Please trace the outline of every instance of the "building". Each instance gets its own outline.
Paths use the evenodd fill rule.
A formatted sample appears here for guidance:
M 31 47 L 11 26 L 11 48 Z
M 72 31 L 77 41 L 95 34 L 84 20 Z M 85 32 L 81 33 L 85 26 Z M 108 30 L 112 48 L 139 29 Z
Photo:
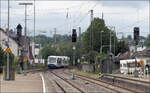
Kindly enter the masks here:
M 123 69 L 123 67 L 125 71 L 125 68 L 128 68 L 126 72 L 126 73 L 129 72 L 127 73 L 132 72 L 133 73 L 135 66 L 136 63 L 138 65 L 136 66 L 140 69 L 138 70 L 143 69 L 149 68 L 147 69 L 150 73 L 150 48 L 147 48 L 142 51 L 138 51 L 133 53 L 133 54 L 129 51 L 119 56 L 120 64 L 121 64 L 120 67 L 121 67 L 120 71 L 123 72 L 124 72 Z M 143 66 L 140 65 L 141 60 L 143 62 Z M 133 68 L 131 72 L 131 66 Z M 131 64 L 132 64 L 132 66 L 128 65 Z
M 137 46 L 136 52 L 137 51 L 143 51 L 143 50 L 147 48 L 145 46 L 141 47 L 143 46 Z M 135 51 L 135 46 L 131 46 L 129 47 L 130 51 L 131 56 Z
M 12 52 L 15 56 L 18 56 L 19 55 L 18 51 L 15 51 L 19 49 L 19 46 L 14 38 L 16 36 L 15 33 L 12 32 L 12 29 L 10 32 L 9 42 L 9 46 Z M 4 50 L 8 47 L 6 46 L 7 44 L 8 36 L 6 31 L 0 28 L 0 44 L 3 50 Z
M 15 56 L 17 56 L 21 55 L 20 49 L 23 49 L 23 47 L 18 45 L 17 40 L 17 36 L 15 32 L 12 31 L 14 30 L 10 30 L 9 33 L 9 46 L 12 52 Z M 8 39 L 7 30 L 1 29 L 0 27 L 0 44 L 3 50 L 5 50 L 7 47 L 7 43 Z M 31 50 L 32 52 L 32 49 L 30 45 L 30 41 L 27 37 L 27 56 L 29 61 L 34 58 L 33 57 Z M 24 47 L 24 36 L 22 36 L 22 40 L 21 43 Z
M 40 55 L 40 50 L 42 49 L 41 44 L 34 44 L 34 42 L 31 43 L 32 52 L 34 59 L 34 63 L 40 63 L 44 64 L 44 59 L 42 59 L 42 57 Z

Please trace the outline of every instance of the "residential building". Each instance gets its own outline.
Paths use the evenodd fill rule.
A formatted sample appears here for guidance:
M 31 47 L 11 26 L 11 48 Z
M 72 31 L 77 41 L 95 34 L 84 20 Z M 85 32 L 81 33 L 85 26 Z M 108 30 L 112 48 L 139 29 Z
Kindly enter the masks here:
M 15 35 L 11 30 L 10 32 L 11 34 L 9 38 L 9 46 L 12 52 L 15 56 L 18 56 L 19 54 L 17 50 L 19 49 L 19 46 L 15 40 L 12 36 L 16 36 Z M 7 32 L 3 29 L 0 28 L 0 44 L 3 50 L 5 50 L 7 48 L 6 43 L 7 45 L 8 37 Z
M 23 49 L 24 43 L 24 36 L 22 36 L 22 41 L 21 42 L 22 46 L 19 46 L 17 42 L 17 36 L 15 32 L 12 31 L 14 30 L 10 30 L 9 33 L 10 34 L 9 37 L 9 46 L 12 52 L 15 56 L 19 56 L 21 54 L 20 50 Z M 7 30 L 1 29 L 0 27 L 0 44 L 3 50 L 5 50 L 7 47 L 7 43 L 8 39 Z M 34 58 L 33 57 L 31 50 L 32 52 L 32 49 L 30 45 L 30 41 L 27 37 L 27 56 L 29 61 Z
M 34 44 L 34 42 L 32 42 L 31 45 L 32 49 L 32 53 L 34 57 L 34 63 L 40 63 L 44 64 L 44 59 L 42 59 L 42 57 L 40 55 L 40 50 L 42 49 L 41 44 Z

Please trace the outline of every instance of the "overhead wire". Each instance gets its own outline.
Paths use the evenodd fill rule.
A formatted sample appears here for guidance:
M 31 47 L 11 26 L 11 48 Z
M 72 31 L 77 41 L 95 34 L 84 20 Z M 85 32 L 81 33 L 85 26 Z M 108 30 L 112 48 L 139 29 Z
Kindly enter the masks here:
M 97 2 L 93 5 L 95 6 L 91 6 L 93 7 L 87 10 L 89 10 L 87 14 L 88 14 L 90 10 L 92 10 L 96 7 L 98 3 Z M 75 19 L 78 19 L 80 17 L 80 13 L 79 16 Z M 82 19 L 81 18 L 81 20 L 82 20 Z M 75 22 L 76 22 L 76 21 L 75 20 Z M 79 22 L 80 22 L 80 21 L 79 20 Z
M 71 24 L 73 22 L 74 24 L 73 28 L 74 27 L 79 25 L 76 25 L 79 24 L 88 16 L 89 12 L 89 11 L 85 13 L 83 17 L 80 16 L 80 15 L 73 20 L 75 20 L 77 21 L 72 21 L 72 22 L 70 21 Z M 88 10 L 90 10 L 94 9 L 97 5 L 97 1 L 94 5 L 95 6 L 91 6 L 93 7 Z M 64 27 L 65 23 L 64 25 L 61 26 Z M 78 19 L 80 19 L 80 20 L 76 20 Z M 77 24 L 75 24 L 75 23 L 76 23 Z M 60 30 L 60 27 L 59 28 Z
M 70 8 L 72 8 L 74 7 L 69 7 L 69 8 L 65 8 L 66 11 L 67 9 L 67 14 L 66 17 L 68 15 L 69 17 L 69 12 Z M 66 23 L 66 19 L 65 22 L 62 24 L 56 27 L 56 28 L 64 26 Z M 80 4 L 79 10 L 81 8 L 84 3 Z M 76 7 L 77 7 L 77 6 L 76 5 Z M 71 15 L 70 14 L 70 16 L 71 16 Z
M 137 21 L 134 23 L 123 27 L 118 29 L 119 30 L 125 29 L 135 25 L 136 24 L 140 24 L 138 23 L 142 24 L 140 23 L 145 21 L 150 17 L 146 17 L 148 18 L 145 18 L 141 20 Z
M 72 22 L 75 22 L 75 20 L 77 20 L 79 16 L 75 18 L 73 21 L 71 20 L 71 17 L 70 17 L 70 19 L 68 18 L 70 22 L 68 24 L 71 24 Z M 56 27 L 62 28 L 61 27 L 63 27 L 64 25 L 67 25 L 67 23 L 65 22 L 64 24 L 61 25 Z M 80 10 L 82 8 L 82 6 L 81 7 L 80 6 L 78 10 Z M 60 26 L 62 26 L 60 27 Z M 87 13 L 86 14 L 87 14 Z M 70 15 L 71 16 L 71 15 Z M 65 20 L 66 21 L 66 20 Z M 72 21 L 72 22 L 71 21 Z

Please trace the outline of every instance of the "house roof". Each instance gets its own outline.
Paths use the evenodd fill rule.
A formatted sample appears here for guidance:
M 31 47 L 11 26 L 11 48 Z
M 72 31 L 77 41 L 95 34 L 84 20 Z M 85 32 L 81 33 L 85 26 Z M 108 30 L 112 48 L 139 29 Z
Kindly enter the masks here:
M 8 36 L 6 31 L 4 29 L 0 28 L 0 31 L 6 35 L 7 36 Z M 8 37 L 12 40 L 18 45 L 18 44 L 15 39 L 10 36 Z M 11 35 L 12 31 L 11 29 L 9 33 L 10 33 Z
M 142 51 L 138 51 L 132 54 L 134 55 L 131 55 L 130 51 L 128 51 L 122 54 L 117 58 L 120 60 L 129 59 L 137 57 L 150 57 L 150 48 L 147 48 Z
M 139 51 L 133 54 L 132 57 L 150 57 L 150 48 L 147 48 L 142 51 Z
M 118 57 L 119 60 L 128 59 L 132 58 L 131 57 L 130 52 L 128 51 L 122 54 Z

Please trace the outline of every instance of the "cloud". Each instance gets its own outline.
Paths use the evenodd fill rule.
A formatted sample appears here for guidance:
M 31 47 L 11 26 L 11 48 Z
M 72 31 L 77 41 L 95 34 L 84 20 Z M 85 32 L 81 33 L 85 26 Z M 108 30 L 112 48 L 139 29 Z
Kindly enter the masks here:
M 69 33 L 73 27 L 77 28 L 77 26 L 81 26 L 82 30 L 82 32 L 86 30 L 89 25 L 90 21 L 90 14 L 89 10 L 92 9 L 94 10 L 94 16 L 97 17 L 101 17 L 102 12 L 104 13 L 104 17 L 106 22 L 106 25 L 109 25 L 116 26 L 116 30 L 117 30 L 126 26 L 134 23 L 145 18 L 149 17 L 149 8 L 148 1 L 100 1 L 92 1 L 86 0 L 88 1 L 36 1 L 36 29 L 37 31 L 42 30 L 46 30 L 49 36 L 49 30 L 54 29 L 52 28 L 57 27 L 58 33 L 63 34 Z M 24 24 L 24 6 L 17 5 L 22 1 L 20 1 L 11 1 L 10 5 L 11 7 L 10 11 L 11 15 L 11 28 L 17 27 L 15 26 L 20 22 L 23 26 Z M 32 6 L 28 6 L 28 18 L 32 20 L 28 20 L 28 27 L 32 32 L 33 26 L 33 15 L 34 11 L 33 4 Z M 7 2 L 3 1 L 2 6 L 2 21 L 3 25 L 8 23 L 7 22 Z M 142 23 L 141 28 L 142 29 L 146 31 L 149 29 L 147 23 L 148 25 L 148 21 L 143 21 L 138 24 Z M 132 26 L 128 27 L 123 30 L 119 30 L 122 31 L 132 32 Z M 69 15 L 68 20 L 66 17 L 67 13 Z M 25 1 L 23 1 L 23 2 L 27 2 Z M 32 2 L 34 1 L 29 1 Z
M 130 0 L 132 1 L 127 0 L 121 1 L 122 0 L 119 1 L 115 0 L 117 1 L 113 0 L 111 1 L 101 1 L 101 4 L 104 6 L 119 7 L 124 7 L 128 8 L 126 7 L 133 8 L 141 8 L 148 5 L 149 1 L 150 0 L 140 0 L 142 1 L 138 0 Z

